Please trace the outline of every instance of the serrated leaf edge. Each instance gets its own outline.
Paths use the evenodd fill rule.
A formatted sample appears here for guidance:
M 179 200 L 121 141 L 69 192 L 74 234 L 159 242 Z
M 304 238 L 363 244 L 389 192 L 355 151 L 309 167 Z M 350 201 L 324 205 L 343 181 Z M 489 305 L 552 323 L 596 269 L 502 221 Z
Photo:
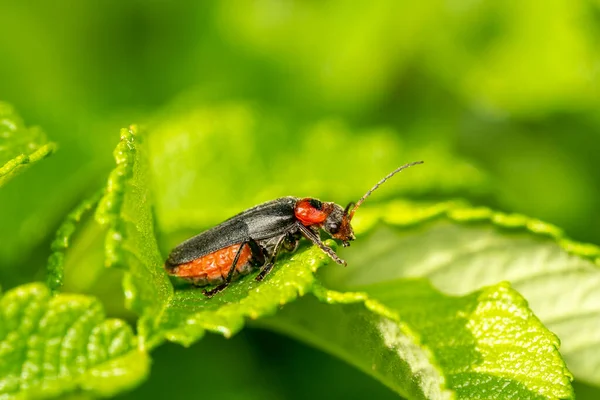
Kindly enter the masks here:
M 362 218 L 355 218 L 358 222 L 356 232 L 361 233 L 369 231 L 380 221 L 396 227 L 407 228 L 420 224 L 441 219 L 446 219 L 452 222 L 463 224 L 488 223 L 499 228 L 512 231 L 521 231 L 530 233 L 536 236 L 552 239 L 564 250 L 569 254 L 579 256 L 592 262 L 600 267 L 600 247 L 594 244 L 577 242 L 567 237 L 559 227 L 549 223 L 517 213 L 510 214 L 492 210 L 491 208 L 471 206 L 463 200 L 448 201 L 427 206 L 423 204 L 413 203 L 400 200 L 390 202 L 379 208 L 367 208 L 361 211 L 368 214 Z M 417 211 L 415 204 L 418 204 L 418 211 L 407 218 L 396 218 L 394 209 L 405 211 Z
M 289 281 L 285 286 L 275 283 L 271 285 L 269 281 L 264 281 L 249 291 L 247 296 L 237 302 L 226 304 L 215 310 L 200 311 L 191 315 L 185 322 L 185 328 L 189 330 L 184 334 L 179 333 L 179 329 L 167 330 L 166 335 L 167 339 L 187 346 L 191 345 L 203 335 L 205 331 L 217 333 L 229 338 L 240 331 L 245 325 L 247 320 L 254 320 L 275 314 L 279 308 L 311 292 L 313 287 L 317 282 L 314 274 L 319 268 L 328 264 L 331 260 L 318 249 L 314 248 L 305 250 L 312 251 L 316 254 L 311 259 L 310 271 L 307 271 L 297 285 L 290 285 Z M 277 267 L 285 271 L 287 263 L 294 261 L 296 257 L 306 253 L 296 253 Z M 213 320 L 227 321 L 228 323 L 218 324 L 207 323 L 203 315 L 213 314 Z M 277 298 L 279 302 L 264 302 L 262 298 Z M 195 337 L 190 341 L 189 336 Z M 328 242 L 331 246 L 334 242 Z
M 6 162 L 0 169 L 0 184 L 7 182 L 11 177 L 15 175 L 18 170 L 26 167 L 27 165 L 32 164 L 49 156 L 55 152 L 57 148 L 57 146 L 53 141 L 42 146 L 32 153 L 30 154 L 22 154 Z
M 52 253 L 49 257 L 47 264 L 47 283 L 52 292 L 55 293 L 59 291 L 63 285 L 64 269 L 64 262 L 65 254 L 71 243 L 72 236 L 75 234 L 76 230 L 84 215 L 92 211 L 99 201 L 103 193 L 101 190 L 91 197 L 83 200 L 66 216 L 56 233 L 55 238 L 51 244 Z
M 124 195 L 127 182 L 133 175 L 133 171 L 135 148 L 134 141 L 137 134 L 137 127 L 133 125 L 128 128 L 121 129 L 120 136 L 120 141 L 113 153 L 116 162 L 116 166 L 110 173 L 103 197 L 100 200 L 95 213 L 95 219 L 101 225 L 108 225 L 105 242 L 105 264 L 107 267 L 120 266 L 122 262 L 118 249 L 124 238 L 119 215 L 124 199 Z

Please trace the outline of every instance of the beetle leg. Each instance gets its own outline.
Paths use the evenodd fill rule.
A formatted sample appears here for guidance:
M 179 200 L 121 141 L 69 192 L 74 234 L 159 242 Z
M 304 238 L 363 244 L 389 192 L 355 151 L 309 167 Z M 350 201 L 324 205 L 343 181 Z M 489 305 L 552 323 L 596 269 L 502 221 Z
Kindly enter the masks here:
M 342 259 L 336 254 L 334 250 L 327 246 L 323 243 L 318 235 L 314 233 L 311 229 L 306 227 L 300 223 L 296 223 L 298 228 L 304 235 L 308 239 L 316 245 L 325 253 L 332 259 L 337 263 L 345 266 L 347 265 L 346 261 Z
M 259 282 L 263 280 L 269 272 L 273 269 L 274 265 L 274 260 L 272 259 L 266 264 L 264 266 L 260 271 L 259 273 L 255 278 L 255 280 Z
M 261 266 L 265 264 L 265 254 L 266 250 L 263 249 L 254 239 L 250 238 L 248 241 L 248 244 L 251 250 L 252 254 L 252 262 L 253 260 L 255 266 Z
M 278 240 L 275 245 L 273 251 L 269 260 L 263 267 L 260 272 L 255 279 L 257 281 L 262 281 L 266 276 L 273 268 L 277 255 L 285 241 L 288 235 L 282 235 Z
M 302 236 L 300 232 L 290 233 L 288 232 L 285 239 L 283 244 L 282 245 L 283 250 L 287 252 L 292 253 L 296 251 L 299 245 L 299 241 L 301 237 Z
M 236 268 L 240 256 L 243 249 L 246 244 L 249 244 L 249 241 L 243 241 L 237 251 L 233 261 L 230 269 L 224 282 L 216 287 L 210 290 L 204 290 L 203 293 L 205 296 L 209 298 L 222 291 L 229 285 L 231 281 Z M 252 250 L 252 244 L 251 247 Z

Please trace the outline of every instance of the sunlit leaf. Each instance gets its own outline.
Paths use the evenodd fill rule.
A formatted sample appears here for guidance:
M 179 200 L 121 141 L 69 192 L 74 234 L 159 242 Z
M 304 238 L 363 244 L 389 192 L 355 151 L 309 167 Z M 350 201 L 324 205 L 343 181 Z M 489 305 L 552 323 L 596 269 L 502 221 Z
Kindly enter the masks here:
M 126 300 L 128 307 L 142 315 L 139 333 L 144 341 L 152 329 L 153 320 L 167 304 L 173 295 L 173 289 L 162 266 L 162 258 L 158 249 L 154 232 L 154 223 L 151 210 L 152 204 L 148 178 L 147 154 L 143 150 L 138 152 L 142 136 L 137 134 L 137 128 L 133 126 L 128 129 L 121 129 L 121 140 L 114 152 L 117 167 L 110 173 L 105 194 L 100 201 L 96 213 L 96 220 L 109 228 L 106 234 L 106 265 L 110 267 L 119 267 L 127 271 L 124 284 Z
M 386 384 L 407 398 L 438 399 L 454 398 L 461 399 L 542 399 L 573 398 L 570 376 L 558 351 L 559 340 L 545 328 L 527 307 L 526 301 L 506 284 L 489 287 L 462 297 L 447 296 L 437 291 L 425 280 L 407 280 L 387 282 L 366 287 L 364 292 L 344 293 L 316 289 L 315 294 L 328 305 L 312 300 L 302 300 L 287 307 L 275 317 L 262 322 L 267 326 L 314 345 L 347 361 Z
M 283 306 L 286 314 L 291 313 L 296 325 L 286 328 L 291 334 L 318 345 L 364 369 L 380 367 L 384 373 L 374 375 L 399 393 L 414 398 L 468 398 L 474 394 L 495 393 L 496 399 L 507 393 L 534 398 L 571 398 L 570 376 L 557 351 L 558 341 L 538 321 L 518 294 L 504 286 L 484 290 L 457 300 L 426 287 L 422 292 L 399 300 L 382 297 L 381 304 L 364 294 L 328 292 L 315 282 L 314 272 L 329 259 L 316 247 L 305 247 L 293 255 L 281 257 L 275 270 L 264 282 L 258 283 L 248 276 L 233 284 L 225 291 L 208 300 L 199 289 L 181 287 L 171 293 L 156 245 L 148 189 L 152 183 L 144 167 L 147 149 L 144 135 L 138 135 L 134 128 L 122 131 L 122 139 L 115 152 L 117 166 L 111 175 L 107 192 L 97 212 L 97 219 L 110 225 L 107 243 L 107 258 L 109 264 L 125 268 L 128 273 L 125 284 L 130 303 L 141 316 L 139 330 L 145 347 L 152 348 L 167 339 L 188 345 L 201 338 L 207 330 L 230 336 L 243 328 L 246 319 L 257 319 L 272 315 Z M 335 324 L 342 317 L 346 319 L 328 335 L 322 325 L 314 328 L 317 332 L 309 332 L 311 313 L 302 311 L 303 303 L 319 308 L 313 320 L 324 318 L 327 324 Z M 467 341 L 471 351 L 463 353 L 461 349 L 450 356 L 435 334 L 443 336 L 450 345 Z M 448 324 L 452 329 L 433 328 L 419 320 L 426 313 L 432 313 L 432 318 Z M 528 365 L 538 363 L 541 368 L 528 368 L 528 377 L 513 373 L 518 364 Z M 409 312 L 396 310 L 399 303 L 408 305 L 415 301 L 419 303 Z M 344 337 L 339 326 L 355 326 L 355 330 L 350 337 Z M 315 302 L 313 296 L 285 306 L 299 297 L 310 292 L 323 302 Z M 402 284 L 391 283 L 392 292 L 403 289 Z M 348 342 L 346 347 L 335 347 L 337 342 Z M 375 297 L 387 291 L 374 289 Z M 305 336 L 294 332 L 302 332 L 302 327 L 307 329 Z M 525 331 L 529 335 L 520 341 Z
M 47 279 L 49 287 L 53 290 L 57 290 L 62 287 L 64 275 L 64 263 L 65 253 L 71 244 L 72 236 L 81 220 L 85 214 L 95 208 L 100 198 L 100 192 L 92 197 L 81 202 L 65 219 L 58 230 L 55 238 L 51 246 L 53 252 L 49 258 L 47 267 L 48 275 Z
M 577 243 L 565 238 L 558 228 L 524 216 L 503 214 L 484 208 L 473 208 L 454 202 L 431 205 L 403 202 L 395 202 L 380 208 L 363 208 L 357 218 L 358 244 L 344 254 L 350 266 L 344 271 L 327 270 L 326 282 L 339 289 L 350 290 L 381 282 L 387 282 L 402 278 L 428 277 L 436 288 L 446 293 L 462 295 L 484 286 L 507 281 L 526 298 L 534 312 L 551 331 L 557 334 L 561 341 L 561 351 L 569 368 L 578 379 L 600 385 L 600 352 L 597 345 L 600 340 L 600 294 L 597 289 L 600 285 L 600 250 L 596 246 Z
M 48 288 L 41 284 L 34 283 L 9 290 L 0 300 L 0 399 L 15 399 L 46 398 L 81 390 L 100 396 L 109 396 L 135 386 L 147 376 L 149 365 L 148 354 L 137 350 L 137 339 L 124 321 L 115 319 L 106 319 L 102 307 L 98 301 L 88 296 L 62 294 L 52 297 Z
M 48 142 L 45 134 L 38 127 L 26 127 L 22 119 L 9 104 L 0 102 L 0 186 L 4 184 L 18 173 L 32 164 L 50 155 L 55 149 L 55 144 Z

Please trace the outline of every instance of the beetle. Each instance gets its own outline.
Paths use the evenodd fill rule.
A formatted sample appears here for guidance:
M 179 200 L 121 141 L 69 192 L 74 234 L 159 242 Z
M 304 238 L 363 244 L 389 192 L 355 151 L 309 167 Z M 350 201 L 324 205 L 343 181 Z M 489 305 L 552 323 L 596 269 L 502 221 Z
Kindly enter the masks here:
M 273 268 L 278 254 L 282 251 L 293 252 L 297 249 L 301 237 L 307 238 L 337 263 L 345 266 L 346 262 L 337 255 L 334 250 L 323 243 L 320 238 L 320 229 L 333 238 L 340 241 L 345 248 L 355 239 L 351 221 L 357 209 L 380 185 L 399 172 L 411 166 L 423 163 L 418 161 L 397 168 L 382 179 L 355 203 L 351 202 L 344 208 L 332 202 L 323 202 L 314 198 L 283 197 L 263 203 L 240 213 L 218 225 L 183 242 L 173 249 L 166 260 L 165 267 L 167 273 L 190 281 L 196 286 L 216 285 L 213 289 L 202 291 L 208 298 L 224 290 L 234 279 L 260 268 L 256 281 L 262 281 Z

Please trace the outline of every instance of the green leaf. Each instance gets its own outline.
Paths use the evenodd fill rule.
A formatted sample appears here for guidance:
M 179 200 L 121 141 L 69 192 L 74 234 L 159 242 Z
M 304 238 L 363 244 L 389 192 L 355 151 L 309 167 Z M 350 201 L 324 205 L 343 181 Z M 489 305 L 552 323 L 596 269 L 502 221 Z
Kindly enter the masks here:
M 49 143 L 44 133 L 38 127 L 25 127 L 24 123 L 21 118 L 9 104 L 0 102 L 0 187 L 17 174 L 32 164 L 50 155 L 54 151 L 56 147 L 54 143 Z
M 528 308 L 524 299 L 506 284 L 489 287 L 463 297 L 448 296 L 436 291 L 426 280 L 402 280 L 370 286 L 365 292 L 343 293 L 316 288 L 315 295 L 328 305 L 312 300 L 298 302 L 287 307 L 275 317 L 260 322 L 268 327 L 297 338 L 338 356 L 378 379 L 407 398 L 432 399 L 456 398 L 461 399 L 544 399 L 573 398 L 569 375 L 558 351 L 558 339 L 544 327 Z
M 198 290 L 182 290 L 175 293 L 164 269 L 162 258 L 157 247 L 150 201 L 148 169 L 146 162 L 147 152 L 142 135 L 137 134 L 136 127 L 121 131 L 121 141 L 115 151 L 117 167 L 110 175 L 105 196 L 101 200 L 96 213 L 96 220 L 109 227 L 106 242 L 106 265 L 124 268 L 127 272 L 124 284 L 128 307 L 140 314 L 139 331 L 144 348 L 152 348 L 166 338 L 188 345 L 200 338 L 206 330 L 218 332 L 228 336 L 242 329 L 245 317 L 255 318 L 273 313 L 282 305 L 294 299 L 308 290 L 314 279 L 312 272 L 326 261 L 326 256 L 316 249 L 312 249 L 305 253 L 294 255 L 259 285 L 250 278 L 235 283 L 223 294 L 209 300 Z
M 142 346 L 146 346 L 145 339 L 151 335 L 155 321 L 173 295 L 173 288 L 168 279 L 155 238 L 151 196 L 149 187 L 147 153 L 138 151 L 138 146 L 143 146 L 142 136 L 137 134 L 137 127 L 132 126 L 128 129 L 122 129 L 120 142 L 113 153 L 117 164 L 109 177 L 105 194 L 100 201 L 96 213 L 96 219 L 100 224 L 108 227 L 106 238 L 106 266 L 117 267 L 127 270 L 124 283 L 127 306 L 142 316 L 139 326 L 139 334 L 142 339 Z
M 107 265 L 124 267 L 128 271 L 124 284 L 128 306 L 142 316 L 139 331 L 150 347 L 160 342 L 166 327 L 170 338 L 189 343 L 201 336 L 205 327 L 226 333 L 232 333 L 240 329 L 244 316 L 261 316 L 254 309 L 270 310 L 297 295 L 285 290 L 272 293 L 272 297 L 263 304 L 258 303 L 247 309 L 239 307 L 223 326 L 211 320 L 205 310 L 215 308 L 197 291 L 192 291 L 194 299 L 179 292 L 175 295 L 163 267 L 163 259 L 156 244 L 152 211 L 153 199 L 161 231 L 168 234 L 175 225 L 180 233 L 182 228 L 199 225 L 232 208 L 231 202 L 242 208 L 241 194 L 256 192 L 256 183 L 248 180 L 236 186 L 232 178 L 228 186 L 217 183 L 214 179 L 225 180 L 242 170 L 243 160 L 251 161 L 253 151 L 258 154 L 260 147 L 251 147 L 253 130 L 261 131 L 254 121 L 260 118 L 247 107 L 240 105 L 226 105 L 195 111 L 157 125 L 147 139 L 137 134 L 135 127 L 122 130 L 121 142 L 115 151 L 117 166 L 109 178 L 106 192 L 96 212 L 96 220 L 109 228 L 106 243 Z M 346 141 L 348 149 L 357 148 L 350 156 L 364 157 L 364 152 L 359 149 L 381 147 L 382 143 L 388 144 L 388 153 L 378 157 L 383 167 L 396 165 L 402 146 L 393 146 L 397 141 L 389 130 L 375 130 L 367 137 L 356 139 L 340 124 L 325 123 L 310 129 L 302 135 L 306 140 L 302 145 L 308 152 L 317 137 L 332 137 L 332 141 L 320 141 L 323 151 L 334 150 L 339 140 Z M 280 185 L 298 185 L 286 177 L 301 174 L 301 162 L 290 163 L 289 159 L 297 150 L 297 145 L 272 156 L 282 164 L 294 166 L 290 171 L 280 171 L 280 177 L 269 178 L 269 165 L 256 165 L 255 173 L 267 178 L 259 194 L 274 193 Z M 466 163 L 451 163 L 462 170 L 465 177 L 458 186 L 483 180 L 483 176 Z M 219 173 L 211 177 L 193 171 L 208 170 L 215 159 L 222 159 L 222 154 L 227 154 L 227 160 L 236 159 L 236 163 L 227 162 L 219 167 Z M 305 292 L 312 282 L 290 275 L 280 279 L 275 273 L 272 278 L 294 283 L 299 293 Z M 265 139 L 271 132 L 270 140 L 277 141 L 277 124 L 262 117 L 261 123 L 265 125 Z M 179 336 L 173 314 L 179 322 L 189 320 L 185 328 L 195 332 L 187 338 Z M 236 154 L 237 148 L 231 143 L 248 142 L 243 153 Z M 210 196 L 193 196 L 207 187 L 211 187 Z M 353 186 L 323 185 L 323 188 L 341 187 L 350 192 Z M 222 319 L 229 312 L 221 310 L 215 318 Z M 416 185 L 416 178 L 406 180 L 410 188 Z M 198 204 L 198 199 L 211 201 L 203 206 Z M 196 322 L 195 314 L 201 314 L 202 323 Z M 445 187 L 439 180 L 432 187 Z M 311 271 L 317 268 L 309 265 L 304 271 Z M 275 182 L 275 189 L 269 187 L 269 182 Z M 244 296 L 238 296 L 233 299 L 239 302 Z M 227 292 L 237 293 L 235 286 Z M 334 167 L 331 162 L 321 167 Z M 219 204 L 223 206 L 211 207 L 207 204 Z M 149 191 L 153 186 L 155 196 Z M 191 136 L 190 131 L 200 133 Z M 150 165 L 153 173 L 150 177 Z
M 99 396 L 109 396 L 134 386 L 147 376 L 149 364 L 148 355 L 137 348 L 137 339 L 124 321 L 113 319 L 106 319 L 101 305 L 96 299 L 87 296 L 61 294 L 53 297 L 45 285 L 34 283 L 16 288 L 6 292 L 0 301 L 0 398 L 9 399 L 43 398 L 61 395 L 80 389 Z
M 206 331 L 218 332 L 228 337 L 242 329 L 247 318 L 255 319 L 273 314 L 283 305 L 310 291 L 314 282 L 313 272 L 329 260 L 318 248 L 311 247 L 302 251 L 280 259 L 277 268 L 261 283 L 255 282 L 251 277 L 235 282 L 224 292 L 210 299 L 206 298 L 200 290 L 193 288 L 176 290 L 164 305 L 137 309 L 142 313 L 139 330 L 144 347 L 149 348 L 159 345 L 164 338 L 188 345 L 201 338 Z M 143 140 L 134 130 L 122 131 L 122 140 L 116 151 L 117 167 L 109 180 L 108 190 L 97 213 L 97 219 L 109 221 L 115 228 L 107 237 L 107 260 L 124 260 L 130 252 L 138 254 L 136 239 L 142 236 L 151 237 L 153 224 L 144 222 L 151 216 L 150 208 L 145 208 L 136 215 L 128 214 L 126 204 L 139 205 L 144 203 L 143 192 L 129 190 L 135 187 L 149 188 L 150 184 L 143 168 L 143 153 L 147 151 Z M 126 265 L 129 274 L 126 280 L 126 286 L 136 288 L 153 281 L 152 275 L 160 277 L 164 270 L 161 260 L 145 259 L 144 265 L 138 257 L 133 263 L 113 262 L 114 265 Z M 413 343 L 413 351 L 427 357 L 417 344 Z M 145 299 L 133 298 L 137 302 L 143 303 Z M 145 274 L 145 280 L 137 279 Z M 132 225 L 129 229 L 125 229 L 128 223 Z M 131 290 L 135 297 L 136 290 Z
M 557 350 L 558 342 L 538 321 L 518 294 L 505 286 L 493 287 L 459 299 L 440 294 L 427 287 L 418 294 L 399 299 L 382 297 L 380 303 L 364 293 L 339 293 L 326 290 L 316 283 L 313 273 L 330 260 L 317 248 L 309 245 L 292 255 L 280 257 L 277 267 L 264 282 L 258 283 L 249 276 L 231 285 L 225 292 L 208 300 L 198 289 L 188 287 L 169 292 L 172 287 L 166 277 L 155 239 L 149 188 L 153 185 L 147 173 L 147 139 L 132 128 L 123 131 L 116 152 L 117 166 L 109 179 L 108 189 L 97 211 L 97 220 L 109 226 L 107 238 L 107 260 L 109 265 L 123 267 L 127 270 L 125 286 L 130 306 L 140 314 L 139 330 L 143 347 L 147 349 L 157 346 L 165 339 L 189 345 L 203 336 L 206 331 L 218 332 L 228 337 L 240 330 L 248 318 L 255 320 L 272 315 L 284 305 L 284 312 L 294 322 L 274 322 L 274 326 L 315 344 L 353 363 L 363 370 L 376 370 L 372 374 L 399 393 L 412 398 L 467 398 L 471 395 L 483 396 L 487 393 L 497 393 L 500 399 L 507 392 L 527 398 L 572 398 L 569 376 Z M 529 368 L 527 376 L 517 375 L 518 365 L 540 364 L 539 369 Z M 409 312 L 396 310 L 398 303 L 407 305 L 419 301 Z M 309 292 L 323 303 L 316 302 L 313 296 L 285 306 L 297 298 Z M 422 323 L 423 314 L 438 322 L 434 326 Z M 404 290 L 402 284 L 391 282 L 391 291 Z M 438 328 L 444 322 L 453 329 Z M 382 290 L 373 290 L 373 297 L 381 294 Z M 531 340 L 536 346 L 526 346 Z
M 447 387 L 444 372 L 437 363 L 430 349 L 422 343 L 419 334 L 399 318 L 397 314 L 376 301 L 368 298 L 365 293 L 339 293 L 315 287 L 315 296 L 309 296 L 286 307 L 274 317 L 261 320 L 257 324 L 298 339 L 338 357 L 377 379 L 406 398 L 415 399 L 453 399 L 455 394 Z
M 218 332 L 228 337 L 242 328 L 246 317 L 254 318 L 273 313 L 281 306 L 307 291 L 314 279 L 312 272 L 326 261 L 326 256 L 316 249 L 292 256 L 286 264 L 278 268 L 262 283 L 258 284 L 251 279 L 235 282 L 225 293 L 210 300 L 205 297 L 200 290 L 182 290 L 174 292 L 163 266 L 163 262 L 156 243 L 149 191 L 150 184 L 146 162 L 147 152 L 143 137 L 134 127 L 121 131 L 121 141 L 115 151 L 117 167 L 110 175 L 105 196 L 101 200 L 96 213 L 96 221 L 109 226 L 106 242 L 106 265 L 124 268 L 127 272 L 124 284 L 128 307 L 142 315 L 138 323 L 142 344 L 146 348 L 153 348 L 166 338 L 188 345 L 199 339 L 206 330 Z
M 48 274 L 47 281 L 51 290 L 56 291 L 62 287 L 64 274 L 64 264 L 65 254 L 70 245 L 71 239 L 77 227 L 84 215 L 96 207 L 102 193 L 99 192 L 90 198 L 84 200 L 70 213 L 67 216 L 57 231 L 56 236 L 50 247 L 53 252 L 49 258 L 47 269 Z
M 208 300 L 200 290 L 192 289 L 174 291 L 163 267 L 163 261 L 156 244 L 149 189 L 151 185 L 147 164 L 147 149 L 144 136 L 137 133 L 136 127 L 121 130 L 121 141 L 114 152 L 117 166 L 110 176 L 105 194 L 101 200 L 96 213 L 96 220 L 109 227 L 106 239 L 106 255 L 107 265 L 126 269 L 125 290 L 129 307 L 140 314 L 139 331 L 143 346 L 150 348 L 157 345 L 165 338 L 188 345 L 199 339 L 208 330 L 230 336 L 241 329 L 246 318 L 256 318 L 275 313 L 278 308 L 310 290 L 314 280 L 313 272 L 328 261 L 328 257 L 315 247 L 280 259 L 278 267 L 260 285 L 250 277 L 233 283 L 225 292 Z
M 199 289 L 178 290 L 165 310 L 160 322 L 161 328 L 167 330 L 166 335 L 169 340 L 188 345 L 201 338 L 205 331 L 213 331 L 229 337 L 242 329 L 247 318 L 254 319 L 274 314 L 283 306 L 310 291 L 315 280 L 313 273 L 321 266 L 329 262 L 329 258 L 314 246 L 289 257 L 281 257 L 274 271 L 262 282 L 256 282 L 253 278 L 255 274 L 232 284 L 225 292 L 208 300 Z
M 319 267 L 328 262 L 328 258 L 317 247 L 310 247 L 292 255 L 281 257 L 275 270 L 261 283 L 255 282 L 251 277 L 235 282 L 224 292 L 210 299 L 206 298 L 200 290 L 193 288 L 176 290 L 164 304 L 157 295 L 153 300 L 136 295 L 140 286 L 153 284 L 157 280 L 162 285 L 161 277 L 164 272 L 161 259 L 129 257 L 130 254 L 145 254 L 136 249 L 141 240 L 152 238 L 151 209 L 145 206 L 147 193 L 138 189 L 151 187 L 144 169 L 145 140 L 132 129 L 122 131 L 122 139 L 116 150 L 117 167 L 109 180 L 108 190 L 97 212 L 97 220 L 108 222 L 111 226 L 107 239 L 107 259 L 111 265 L 126 266 L 128 273 L 126 280 L 126 288 L 131 287 L 132 301 L 151 305 L 136 309 L 143 315 L 138 325 L 144 348 L 151 348 L 161 343 L 165 338 L 188 346 L 203 336 L 206 331 L 213 331 L 229 337 L 243 328 L 246 318 L 255 319 L 274 314 L 282 306 L 311 291 L 315 279 L 313 273 Z M 439 377 L 427 351 L 420 348 L 412 334 L 406 337 L 411 348 L 410 355 L 417 354 L 435 375 Z M 393 363 L 402 365 L 404 374 L 396 378 L 409 382 L 411 378 L 407 361 L 395 358 Z M 146 248 L 154 248 L 155 245 L 145 244 Z M 380 319 L 380 315 L 374 315 L 370 318 Z M 433 384 L 426 378 L 424 384 Z
M 441 203 L 434 205 L 405 202 L 393 202 L 384 207 L 374 208 L 365 207 L 356 217 L 355 225 L 358 238 L 356 246 L 343 254 L 349 265 L 344 271 L 329 269 L 324 281 L 340 290 L 362 290 L 366 285 L 392 281 L 403 278 L 428 278 L 437 289 L 449 294 L 462 295 L 487 285 L 507 280 L 527 299 L 532 309 L 545 325 L 561 339 L 561 352 L 576 378 L 600 386 L 600 293 L 597 289 L 600 285 L 600 250 L 596 246 L 577 243 L 565 238 L 558 228 L 524 216 L 503 214 L 484 208 L 472 208 L 457 202 Z
M 434 290 L 427 280 L 406 280 L 401 282 L 386 282 L 364 289 L 368 294 L 394 310 L 411 326 L 422 334 L 424 344 L 430 347 L 438 359 L 448 379 L 448 385 L 456 391 L 457 397 L 466 399 L 545 398 L 556 399 L 573 398 L 571 383 L 572 377 L 558 351 L 559 339 L 548 331 L 532 313 L 523 297 L 506 284 L 492 286 L 462 297 L 451 297 Z

